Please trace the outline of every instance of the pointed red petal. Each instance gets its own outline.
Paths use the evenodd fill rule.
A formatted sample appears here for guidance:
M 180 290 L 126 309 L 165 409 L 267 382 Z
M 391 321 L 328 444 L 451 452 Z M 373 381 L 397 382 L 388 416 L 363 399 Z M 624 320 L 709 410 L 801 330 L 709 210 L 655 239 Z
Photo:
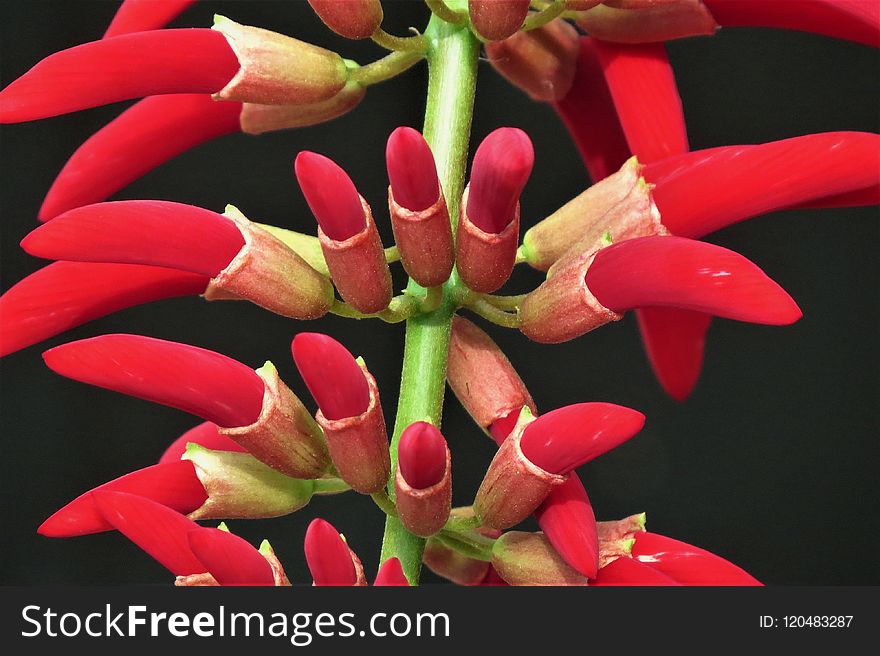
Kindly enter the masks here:
M 363 372 L 350 352 L 341 344 L 329 336 L 318 333 L 300 333 L 294 337 L 291 348 L 295 363 L 310 392 L 326 418 L 333 420 L 356 416 L 366 411 L 369 405 L 369 388 Z
M 328 158 L 313 152 L 303 151 L 296 158 L 294 167 L 296 176 L 307 202 L 322 230 L 329 238 L 338 241 L 343 241 L 361 232 L 366 224 L 363 206 L 356 188 L 346 172 L 334 162 Z
M 398 464 L 401 474 L 408 485 L 415 489 L 423 489 L 431 487 L 440 481 L 445 475 L 447 446 L 446 441 L 438 429 L 430 423 L 424 422 L 416 422 L 405 428 L 401 436 L 398 448 L 399 459 Z
M 95 506 L 91 492 L 96 491 L 125 492 L 150 499 L 181 513 L 189 513 L 202 506 L 207 499 L 207 493 L 196 475 L 194 465 L 188 461 L 178 461 L 172 463 L 153 465 L 122 476 L 81 495 L 50 516 L 38 529 L 39 534 L 49 537 L 71 537 L 112 530 L 113 526 L 104 519 Z
M 576 472 L 572 472 L 565 483 L 553 489 L 535 513 L 540 527 L 561 557 L 573 568 L 588 578 L 595 577 L 599 563 L 599 550 L 597 526 L 594 512 L 586 491 Z
M 632 552 L 632 557 L 685 585 L 723 585 L 728 586 L 751 585 L 762 585 L 759 581 L 750 575 L 741 568 L 718 556 L 700 548 L 660 535 L 648 532 L 638 532 Z
M 590 581 L 590 585 L 597 586 L 677 586 L 681 584 L 659 571 L 633 558 L 625 557 L 620 557 L 600 569 L 595 580 Z
M 386 148 L 386 162 L 389 179 L 395 201 L 401 206 L 415 212 L 424 210 L 435 204 L 439 197 L 439 182 L 434 158 L 430 148 L 421 133 L 409 127 L 399 127 L 393 131 L 389 137 Z
M 192 4 L 194 4 L 195 0 L 124 0 L 118 9 L 103 37 L 108 38 L 127 33 L 160 29 L 169 23 Z
M 589 37 L 581 37 L 578 57 L 574 79 L 571 89 L 565 98 L 554 105 L 570 134 L 585 164 L 591 179 L 596 182 L 616 172 L 631 154 L 618 118 L 613 101 L 595 51 L 595 41 Z
M 142 176 L 177 156 L 207 141 L 240 130 L 241 103 L 214 101 L 208 94 L 170 94 L 149 97 L 136 103 L 84 142 L 69 159 L 51 187 L 39 211 L 40 221 L 46 221 L 73 208 L 103 201 Z
M 99 203 L 71 210 L 37 228 L 22 240 L 21 247 L 31 255 L 50 259 L 154 265 L 185 270 L 212 277 L 224 269 L 244 246 L 244 239 L 238 227 L 224 216 L 192 205 L 163 201 L 132 200 Z
M 808 32 L 849 40 L 880 48 L 880 5 L 874 0 L 787 0 L 783 2 L 768 2 L 764 0 L 703 0 L 717 22 L 724 27 L 748 26 L 753 27 L 767 27 Z
M 68 343 L 46 351 L 43 355 L 46 364 L 55 372 L 76 380 L 189 412 L 224 427 L 246 426 L 256 421 L 261 411 L 265 384 L 255 371 L 237 361 L 215 352 L 179 343 L 135 335 L 113 334 Z
M 563 475 L 616 447 L 639 432 L 646 420 L 642 413 L 619 405 L 593 402 L 567 406 L 542 415 L 525 428 L 521 441 L 521 449 L 528 459 L 546 471 Z
M 203 422 L 183 434 L 172 442 L 159 459 L 159 464 L 179 461 L 185 453 L 187 444 L 194 443 L 211 450 L 220 451 L 245 452 L 245 449 L 225 435 L 220 434 L 217 425 L 210 422 Z
M 689 151 L 687 134 L 681 103 L 672 69 L 667 54 L 665 45 L 661 43 L 633 45 L 595 41 L 593 45 L 601 65 L 623 130 L 631 151 L 642 163 Z
M 484 232 L 497 234 L 502 232 L 513 219 L 516 205 L 533 167 L 534 153 L 531 141 L 526 133 L 516 128 L 499 128 L 490 133 L 479 145 L 473 160 L 466 211 L 469 219 Z
M 374 586 L 410 586 L 409 582 L 406 578 L 399 560 L 395 556 L 387 560 L 381 565 L 374 581 Z
M 173 510 L 156 502 L 136 495 L 119 492 L 103 491 L 91 492 L 96 507 L 107 522 L 175 575 L 182 576 L 206 572 L 206 568 L 191 551 L 187 538 L 188 532 L 200 526 Z
M 731 146 L 692 152 L 647 166 L 644 173 L 646 180 L 655 184 L 654 197 L 664 224 L 674 235 L 700 237 L 747 218 L 808 203 L 822 205 L 823 199 L 858 191 L 868 200 L 876 199 L 876 190 L 880 182 L 880 135 L 854 132 L 832 132 L 804 136 L 752 146 Z
M 239 64 L 225 37 L 214 29 L 194 29 L 158 30 L 128 34 L 84 44 L 50 55 L 0 92 L 0 123 L 14 123 L 40 119 L 125 100 L 153 95 L 175 93 L 211 93 L 220 90 L 237 72 Z
M 196 528 L 187 533 L 189 548 L 221 586 L 275 586 L 272 567 L 256 548 L 242 538 L 225 531 L 214 528 Z
M 149 266 L 68 262 L 55 262 L 37 271 L 16 284 L 0 297 L 0 356 L 4 356 L 80 325 L 122 309 L 161 299 L 202 294 L 209 281 L 207 277 L 186 272 Z
M 310 523 L 305 536 L 304 546 L 307 563 L 314 580 L 315 585 L 322 586 L 353 586 L 357 581 L 357 574 L 348 546 L 334 527 L 323 519 L 317 518 Z
M 666 393 L 677 401 L 684 401 L 693 389 L 700 374 L 703 358 L 706 335 L 711 322 L 711 315 L 674 308 L 648 307 L 635 309 L 644 346 L 654 372 Z
M 786 325 L 798 320 L 803 315 L 795 302 L 783 289 L 754 264 L 739 254 L 716 245 L 678 237 L 666 236 L 638 238 L 617 243 L 599 251 L 586 274 L 586 285 L 604 306 L 619 313 L 639 307 L 666 306 L 707 313 L 735 320 L 774 325 Z

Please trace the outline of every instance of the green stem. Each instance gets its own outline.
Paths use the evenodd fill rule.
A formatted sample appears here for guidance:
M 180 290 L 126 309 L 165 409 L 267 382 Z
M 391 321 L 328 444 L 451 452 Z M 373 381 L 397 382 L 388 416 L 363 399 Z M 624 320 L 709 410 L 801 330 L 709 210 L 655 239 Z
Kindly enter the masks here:
M 395 77 L 423 59 L 425 53 L 419 49 L 394 52 L 378 60 L 366 65 L 353 69 L 350 74 L 351 79 L 365 86 L 369 86 Z
M 424 38 L 420 35 L 405 37 L 399 37 L 388 33 L 379 27 L 370 38 L 377 44 L 391 51 L 400 51 L 417 50 L 424 53 Z
M 434 153 L 439 177 L 447 200 L 452 226 L 457 224 L 460 199 L 463 190 L 475 90 L 479 45 L 466 25 L 455 25 L 442 21 L 435 13 L 427 28 L 429 76 L 425 123 L 423 133 Z M 399 401 L 391 446 L 392 472 L 396 466 L 398 443 L 403 430 L 414 421 L 428 420 L 439 427 L 445 390 L 448 347 L 452 316 L 456 308 L 458 276 L 454 273 L 445 286 L 443 301 L 435 311 L 414 316 L 407 321 Z M 409 533 L 396 517 L 387 517 L 381 557 L 382 562 L 391 557 L 398 557 L 409 582 L 418 583 L 425 540 Z M 425 293 L 414 281 L 410 280 L 407 290 L 416 295 Z M 389 494 L 393 497 L 393 487 L 389 487 Z
M 371 497 L 376 504 L 384 513 L 390 517 L 397 517 L 398 513 L 394 502 L 390 498 L 385 490 L 380 490 L 380 491 L 372 494 Z
M 537 13 L 529 15 L 525 20 L 521 29 L 524 31 L 530 31 L 542 27 L 562 14 L 565 9 L 565 4 L 564 0 L 555 0 L 557 1 L 542 9 Z
M 464 19 L 466 15 L 464 12 L 457 12 L 451 9 L 445 4 L 443 0 L 425 0 L 426 4 L 435 16 L 437 16 L 439 19 L 448 23 L 455 24 L 461 23 Z
M 470 300 L 465 306 L 478 315 L 497 325 L 508 328 L 518 328 L 520 324 L 519 320 L 518 313 L 507 312 L 497 307 L 489 301 L 479 297 Z

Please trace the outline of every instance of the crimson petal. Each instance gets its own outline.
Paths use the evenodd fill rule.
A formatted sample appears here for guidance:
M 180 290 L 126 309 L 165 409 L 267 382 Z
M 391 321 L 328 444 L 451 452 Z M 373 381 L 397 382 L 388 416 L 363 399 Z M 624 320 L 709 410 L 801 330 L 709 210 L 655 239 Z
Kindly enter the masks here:
M 366 411 L 369 405 L 369 388 L 363 372 L 350 352 L 341 344 L 329 336 L 318 333 L 300 333 L 293 339 L 291 347 L 295 363 L 303 379 L 325 418 L 333 420 L 357 416 Z
M 635 542 L 632 549 L 632 557 L 685 585 L 724 585 L 728 586 L 751 585 L 762 585 L 759 581 L 739 567 L 720 557 L 705 550 L 671 538 L 648 532 L 640 532 L 635 534 Z
M 244 539 L 228 532 L 214 528 L 196 528 L 187 533 L 188 544 L 193 553 L 221 586 L 274 586 L 275 582 L 272 567 L 263 555 Z
M 103 38 L 108 38 L 122 34 L 141 31 L 158 29 L 165 26 L 196 1 L 193 0 L 124 0 L 118 9 L 105 33 Z
M 348 546 L 334 527 L 323 519 L 316 518 L 310 524 L 307 530 L 304 543 L 306 560 L 316 586 L 353 586 L 357 581 L 357 572 Z

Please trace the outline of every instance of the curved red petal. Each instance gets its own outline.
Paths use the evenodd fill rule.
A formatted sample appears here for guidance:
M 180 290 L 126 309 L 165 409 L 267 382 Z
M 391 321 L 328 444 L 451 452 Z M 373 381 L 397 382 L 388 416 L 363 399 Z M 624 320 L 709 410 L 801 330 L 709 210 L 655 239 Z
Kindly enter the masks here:
M 103 491 L 125 492 L 150 499 L 181 513 L 189 513 L 201 507 L 207 499 L 207 493 L 196 475 L 194 465 L 189 461 L 179 461 L 154 465 L 130 473 L 108 482 L 81 495 L 54 513 L 38 529 L 39 534 L 49 537 L 71 537 L 112 530 L 113 526 L 105 520 L 94 505 L 92 492 Z
M 509 435 L 518 421 L 520 410 L 516 410 L 498 419 L 489 426 L 489 433 L 496 443 L 500 446 Z
M 409 582 L 406 578 L 399 560 L 395 556 L 386 560 L 381 566 L 378 571 L 373 586 L 410 586 Z
M 736 565 L 710 552 L 677 540 L 649 532 L 640 532 L 635 535 L 635 541 L 632 551 L 633 558 L 643 563 L 685 585 L 714 585 L 735 586 L 762 585 L 759 581 Z
M 39 211 L 40 220 L 45 221 L 74 208 L 103 201 L 142 176 L 177 156 L 205 142 L 240 130 L 241 103 L 215 101 L 208 94 L 170 94 L 148 97 L 130 107 L 84 142 L 67 161 L 46 196 Z
M 193 553 L 221 586 L 275 586 L 275 581 L 271 565 L 261 553 L 244 539 L 228 532 L 214 528 L 196 528 L 187 533 L 188 544 Z
M 535 512 L 535 516 L 541 529 L 559 554 L 570 566 L 588 578 L 594 578 L 598 570 L 599 560 L 599 547 L 597 525 L 594 512 L 588 496 L 576 472 L 572 472 L 563 484 L 554 488 Z
M 103 38 L 108 38 L 122 34 L 141 31 L 158 29 L 164 27 L 191 5 L 194 4 L 195 0 L 124 0 L 118 9 L 105 33 Z
M 291 350 L 296 365 L 310 392 L 326 418 L 333 420 L 356 416 L 366 411 L 369 405 L 369 388 L 363 372 L 355 359 L 345 347 L 333 338 L 319 333 L 299 333 L 292 341 Z
M 439 430 L 433 425 L 427 422 L 415 422 L 406 428 L 402 433 L 398 447 L 398 464 L 401 474 L 408 485 L 415 489 L 425 489 L 437 484 L 444 476 L 446 468 L 447 443 Z
M 398 127 L 390 134 L 386 147 L 386 162 L 389 179 L 395 202 L 407 209 L 414 212 L 425 210 L 437 202 L 440 188 L 433 153 L 421 133 L 409 127 Z
M 54 262 L 23 279 L 0 296 L 0 353 L 1 357 L 98 318 L 126 308 L 158 300 L 203 293 L 209 281 L 208 277 L 187 272 L 150 266 L 69 262 Z
M 188 345 L 136 335 L 112 334 L 73 342 L 50 349 L 43 354 L 44 361 L 54 371 L 69 378 L 189 412 L 224 427 L 246 426 L 256 421 L 261 413 L 265 384 L 255 371 L 237 361 L 215 352 Z
M 310 523 L 305 536 L 304 546 L 307 563 L 315 584 L 319 586 L 353 586 L 357 581 L 356 569 L 348 546 L 334 527 L 323 519 L 317 518 Z
M 633 558 L 625 557 L 620 557 L 600 569 L 595 579 L 589 582 L 593 586 L 679 586 L 679 583 L 665 574 Z
M 638 307 L 667 306 L 701 312 L 736 320 L 773 325 L 786 325 L 798 320 L 803 315 L 794 300 L 759 268 L 741 255 L 716 245 L 678 237 L 665 236 L 638 238 L 617 243 L 599 251 L 586 274 L 587 287 L 605 307 L 621 313 Z
M 211 93 L 219 91 L 238 71 L 239 63 L 225 37 L 213 29 L 187 29 L 157 30 L 122 35 L 84 44 L 55 53 L 44 59 L 0 92 L 0 123 L 14 123 L 45 118 L 125 100 L 153 95 L 177 93 Z
M 332 160 L 322 155 L 304 150 L 296 158 L 294 167 L 296 176 L 306 200 L 322 231 L 332 240 L 343 241 L 361 232 L 366 224 L 363 206 L 356 188 L 347 173 Z
M 194 443 L 211 450 L 220 451 L 245 452 L 244 448 L 228 437 L 219 433 L 219 429 L 217 425 L 211 422 L 203 422 L 183 434 L 172 442 L 164 452 L 159 460 L 159 464 L 180 461 L 185 452 L 187 444 Z
M 184 576 L 206 572 L 206 568 L 193 553 L 190 548 L 187 537 L 189 531 L 200 528 L 197 524 L 172 509 L 146 498 L 122 492 L 104 491 L 91 492 L 95 506 L 107 522 L 176 576 Z

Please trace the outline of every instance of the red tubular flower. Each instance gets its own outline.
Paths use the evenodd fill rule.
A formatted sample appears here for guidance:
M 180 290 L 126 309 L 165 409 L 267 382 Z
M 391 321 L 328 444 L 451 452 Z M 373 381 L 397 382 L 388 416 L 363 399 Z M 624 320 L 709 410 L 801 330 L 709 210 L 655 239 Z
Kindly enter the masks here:
M 666 227 L 677 236 L 700 237 L 742 220 L 769 212 L 807 204 L 821 207 L 827 202 L 833 205 L 841 203 L 841 195 L 859 191 L 864 200 L 875 200 L 880 181 L 880 135 L 854 132 L 832 132 L 804 136 L 753 146 L 732 146 L 693 152 L 646 166 L 645 179 L 655 184 L 654 198 Z M 726 184 L 718 185 L 717 180 L 724 180 Z
M 341 36 L 356 40 L 368 38 L 379 28 L 384 15 L 380 0 L 309 0 L 309 4 L 322 21 L 333 31 Z
M 172 509 L 146 498 L 122 492 L 104 491 L 96 491 L 92 493 L 95 506 L 106 521 L 158 562 L 178 577 L 207 572 L 206 568 L 191 550 L 188 540 L 188 532 L 200 528 L 197 524 Z
M 470 182 L 462 200 L 456 246 L 456 262 L 461 279 L 473 290 L 485 293 L 495 291 L 505 283 L 512 272 L 515 261 L 519 229 L 519 197 L 531 172 L 534 159 L 533 147 L 529 138 L 523 131 L 515 128 L 499 128 L 486 137 L 477 149 L 472 167 Z
M 621 444 L 640 431 L 645 421 L 644 414 L 625 407 L 608 403 L 582 403 L 557 409 L 541 416 L 525 428 L 521 442 L 522 451 L 534 464 L 551 473 L 564 475 Z
M 328 336 L 315 333 L 302 333 L 295 337 L 291 346 L 295 363 L 319 406 L 316 420 L 324 432 L 333 462 L 342 478 L 355 490 L 369 495 L 385 487 L 390 475 L 390 457 L 384 419 L 375 381 L 371 375 L 359 365 L 345 347 Z M 325 414 L 325 405 L 330 415 Z
M 47 537 L 71 537 L 112 530 L 112 526 L 95 507 L 93 492 L 122 492 L 150 499 L 181 513 L 187 514 L 202 506 L 207 498 L 206 491 L 196 475 L 193 464 L 186 460 L 155 465 L 135 471 L 113 480 L 83 494 L 67 504 L 43 522 L 37 532 Z
M 4 356 L 80 325 L 122 309 L 162 299 L 201 294 L 207 287 L 210 278 L 203 275 L 151 266 L 120 264 L 101 264 L 70 262 L 55 262 L 26 277 L 4 293 L 0 299 L 0 357 Z
M 204 142 L 240 130 L 241 103 L 214 101 L 208 94 L 171 94 L 148 97 L 129 108 L 82 144 L 64 166 L 49 191 L 39 211 L 39 220 L 46 221 L 73 208 L 102 201 L 153 169 Z
M 438 532 L 444 525 L 449 517 L 452 497 L 451 470 L 451 456 L 445 439 L 436 427 L 426 422 L 414 422 L 403 431 L 398 448 L 398 467 L 395 478 L 396 503 L 399 517 L 404 526 L 411 532 L 422 537 L 428 537 Z
M 180 461 L 186 451 L 187 444 L 193 443 L 215 451 L 245 452 L 244 448 L 228 437 L 219 432 L 218 426 L 211 422 L 203 422 L 183 434 L 171 443 L 159 460 L 159 464 Z
M 569 132 L 583 160 L 591 179 L 597 182 L 615 173 L 631 155 L 596 51 L 596 41 L 589 37 L 581 37 L 574 77 L 570 91 L 564 98 L 553 105 Z
M 684 585 L 726 585 L 730 586 L 751 585 L 762 585 L 759 581 L 750 575 L 741 568 L 718 556 L 702 549 L 664 536 L 648 532 L 635 533 L 635 543 L 632 548 L 632 557 Z
M 105 33 L 103 38 L 108 38 L 127 33 L 160 29 L 169 23 L 196 1 L 194 0 L 124 0 L 118 9 Z
M 319 224 L 318 234 L 326 262 L 336 288 L 344 300 L 362 313 L 376 313 L 387 307 L 392 297 L 391 276 L 382 245 L 369 205 L 358 193 L 348 174 L 330 159 L 315 153 L 304 151 L 297 156 L 294 167 L 297 178 L 309 205 Z
M 681 585 L 676 580 L 636 559 L 623 556 L 614 560 L 600 569 L 595 579 L 590 581 L 590 585 L 597 586 L 676 586 Z
M 404 269 L 416 282 L 425 287 L 439 286 L 448 279 L 454 264 L 454 246 L 447 207 L 438 178 L 434 158 L 429 146 L 422 135 L 412 128 L 400 127 L 392 132 L 387 142 L 386 159 L 389 181 L 389 208 L 393 231 Z
M 751 27 L 767 27 L 810 32 L 852 41 L 880 48 L 880 5 L 870 0 L 788 0 L 784 2 L 766 2 L 762 0 L 703 0 L 717 22 L 724 27 L 746 26 Z
M 317 517 L 310 524 L 306 532 L 304 544 L 305 554 L 308 566 L 314 580 L 314 586 L 348 586 L 363 585 L 363 574 L 359 567 L 359 563 L 355 563 L 353 553 L 343 538 L 331 524 Z
M 803 314 L 788 294 L 751 262 L 730 250 L 710 244 L 676 237 L 645 237 L 622 242 L 600 250 L 586 273 L 586 284 L 602 305 L 618 313 L 638 307 L 669 306 L 707 313 L 731 319 L 773 325 L 787 325 L 799 319 Z
M 506 39 L 519 30 L 528 13 L 530 3 L 529 0 L 468 0 L 468 7 L 471 23 L 475 31 L 486 40 L 491 41 Z
M 534 513 L 540 527 L 554 548 L 565 561 L 569 565 L 584 576 L 595 578 L 599 562 L 599 547 L 596 518 L 589 497 L 577 473 L 573 471 L 563 484 L 553 489 Z
M 192 552 L 221 586 L 275 586 L 275 578 L 272 567 L 265 557 L 247 541 L 226 531 L 213 528 L 196 528 L 187 533 L 188 544 Z
M 399 560 L 395 556 L 383 562 L 379 569 L 373 584 L 375 586 L 410 586 L 409 582 L 406 578 Z
M 133 33 L 84 44 L 50 55 L 0 92 L 0 123 L 14 123 L 39 119 L 148 95 L 176 93 L 213 93 L 223 88 L 239 70 L 239 62 L 223 35 L 213 29 L 172 29 Z

